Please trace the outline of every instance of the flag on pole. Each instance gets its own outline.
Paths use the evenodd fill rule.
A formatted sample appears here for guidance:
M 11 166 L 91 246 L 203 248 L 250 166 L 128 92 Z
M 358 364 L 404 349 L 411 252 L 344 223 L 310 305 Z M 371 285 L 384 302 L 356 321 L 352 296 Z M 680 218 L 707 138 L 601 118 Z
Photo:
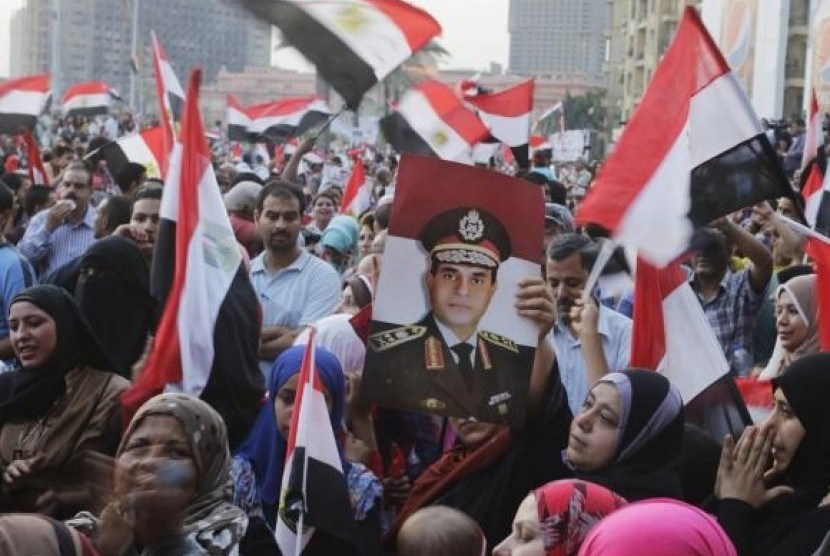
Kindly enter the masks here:
M 816 157 L 819 146 L 823 144 L 823 135 L 822 124 L 820 116 L 818 101 L 815 89 L 811 88 L 811 100 L 809 110 L 802 162 L 802 169 L 806 168 L 809 162 Z
M 554 119 L 558 117 L 559 123 L 559 131 L 563 133 L 565 129 L 564 120 L 564 106 L 562 101 L 559 101 L 544 112 L 542 114 L 534 123 L 532 127 L 532 130 L 547 136 L 551 134 L 553 130 L 553 125 Z
M 526 167 L 529 161 L 528 147 L 530 132 L 530 116 L 533 104 L 534 80 L 530 79 L 510 88 L 494 93 L 465 94 L 464 99 L 476 108 L 479 116 L 488 127 L 493 138 L 498 141 L 512 148 L 515 156 L 521 166 Z
M 111 86 L 101 81 L 94 81 L 74 84 L 66 90 L 61 100 L 61 110 L 65 116 L 92 116 L 108 113 L 114 102 L 123 100 Z
M 116 177 L 126 163 L 131 162 L 140 164 L 145 167 L 146 176 L 152 178 L 165 179 L 161 172 L 160 163 L 164 153 L 164 129 L 160 126 L 155 126 L 139 133 L 125 136 L 104 145 L 100 149 L 106 159 L 108 169 Z
M 351 175 L 344 189 L 340 212 L 342 214 L 349 214 L 358 217 L 371 206 L 371 194 L 372 196 L 371 184 L 366 178 L 362 162 L 359 155 L 353 157 L 354 164 Z
M 380 126 L 387 140 L 399 151 L 434 156 L 447 160 L 472 164 L 472 146 L 489 136 L 489 131 L 479 117 L 459 99 L 451 88 L 435 80 L 425 80 L 406 92 L 395 112 L 381 119 Z
M 808 237 L 806 251 L 812 259 L 817 277 L 816 284 L 816 294 L 818 301 L 818 310 L 819 338 L 822 351 L 830 351 L 830 319 L 821 317 L 830 314 L 830 237 Z
M 801 192 L 804 202 L 804 214 L 806 222 L 813 228 L 826 235 L 830 235 L 830 182 L 827 181 L 826 176 L 822 176 L 820 165 L 817 159 L 813 159 L 803 171 L 808 173 L 803 182 Z
M 162 158 L 160 162 L 163 175 L 167 173 L 169 157 L 174 145 L 177 134 L 177 124 L 185 98 L 185 94 L 160 42 L 154 32 L 151 32 L 156 89 L 161 124 L 164 131 L 164 145 Z
M 336 2 L 323 2 L 303 0 L 243 0 L 244 4 L 254 13 L 278 27 L 289 44 L 297 49 L 316 66 L 318 74 L 337 91 L 351 109 L 356 108 L 366 91 L 383 79 L 441 32 L 441 26 L 427 12 L 400 0 L 340 0 Z
M 122 398 L 125 418 L 132 414 L 145 400 L 162 391 L 181 391 L 199 396 L 220 412 L 228 425 L 230 436 L 240 433 L 233 428 L 250 424 L 256 415 L 263 390 L 263 378 L 258 369 L 257 352 L 259 341 L 259 304 L 247 275 L 216 180 L 198 106 L 198 90 L 201 73 L 197 68 L 191 74 L 179 141 L 172 152 L 160 210 L 161 217 L 152 268 L 151 286 L 154 294 L 162 303 L 163 309 L 153 345 L 145 368 Z
M 687 250 L 696 230 L 717 218 L 766 199 L 795 196 L 778 159 L 742 87 L 708 33 L 694 8 L 687 7 L 674 39 L 654 74 L 641 102 L 576 215 L 579 224 L 596 223 L 611 231 L 615 240 L 638 250 L 639 255 L 657 266 L 665 266 Z
M 41 185 L 50 186 L 49 180 L 41 159 L 40 151 L 30 131 L 27 128 L 23 133 L 23 138 L 25 143 L 26 151 L 28 173 L 29 177 L 34 185 Z
M 334 113 L 320 97 L 313 96 L 284 98 L 276 101 L 260 104 L 250 107 L 245 110 L 251 120 L 247 130 L 251 134 L 263 136 L 276 142 L 283 142 L 289 137 L 297 136 L 314 127 L 323 124 Z
M 248 138 L 248 130 L 251 124 L 251 118 L 247 111 L 238 101 L 233 95 L 229 94 L 227 97 L 227 113 L 226 120 L 228 140 L 233 141 L 246 141 Z
M 707 429 L 719 440 L 726 434 L 737 434 L 752 421 L 742 398 L 729 373 L 729 365 L 696 296 L 679 266 L 675 264 L 659 269 L 638 257 L 635 282 L 631 356 L 631 366 L 659 371 L 679 388 L 686 406 L 687 420 Z
M 0 84 L 0 133 L 13 134 L 19 132 L 21 128 L 31 129 L 35 126 L 37 119 L 44 111 L 50 96 L 50 74 L 38 74 L 10 80 Z
M 317 529 L 348 542 L 353 542 L 353 515 L 347 491 L 345 477 L 321 382 L 315 366 L 316 330 L 311 328 L 299 375 L 282 479 L 279 514 L 276 526 L 275 538 L 282 554 L 287 555 L 299 554 L 306 547 Z

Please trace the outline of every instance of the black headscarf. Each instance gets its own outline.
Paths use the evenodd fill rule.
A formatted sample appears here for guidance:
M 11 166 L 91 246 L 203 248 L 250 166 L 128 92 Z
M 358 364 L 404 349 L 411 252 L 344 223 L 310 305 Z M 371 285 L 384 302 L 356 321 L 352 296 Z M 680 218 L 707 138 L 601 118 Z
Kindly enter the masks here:
M 83 366 L 88 366 L 97 370 L 113 372 L 115 367 L 101 348 L 99 343 L 71 296 L 62 289 L 51 285 L 41 285 L 25 289 L 12 300 L 10 307 L 19 302 L 30 302 L 48 314 L 55 321 L 56 337 L 56 346 L 49 358 L 41 365 L 0 374 L 0 424 L 12 419 L 23 419 L 36 418 L 45 414 L 65 391 L 65 376 L 72 369 Z
M 830 484 L 830 411 L 830 353 L 824 352 L 800 357 L 779 376 L 772 380 L 774 388 L 781 388 L 792 410 L 803 426 L 806 433 L 783 477 L 782 482 L 797 489 L 815 490 L 825 494 Z
M 644 370 L 628 370 L 621 372 L 608 374 L 599 381 L 614 384 L 620 393 L 621 405 L 620 433 L 613 461 L 606 469 L 586 474 L 576 473 L 577 477 L 605 486 L 631 502 L 645 498 L 666 497 L 682 499 L 681 468 L 680 458 L 684 431 L 684 415 L 682 399 L 678 390 L 663 376 L 657 372 Z
M 143 352 L 148 335 L 152 333 L 156 321 L 157 305 L 150 293 L 149 268 L 138 247 L 130 240 L 117 236 L 111 236 L 97 242 L 89 248 L 80 261 L 80 274 L 75 292 L 77 303 L 94 332 L 122 375 L 129 379 L 130 369 Z M 86 270 L 94 270 L 91 274 Z

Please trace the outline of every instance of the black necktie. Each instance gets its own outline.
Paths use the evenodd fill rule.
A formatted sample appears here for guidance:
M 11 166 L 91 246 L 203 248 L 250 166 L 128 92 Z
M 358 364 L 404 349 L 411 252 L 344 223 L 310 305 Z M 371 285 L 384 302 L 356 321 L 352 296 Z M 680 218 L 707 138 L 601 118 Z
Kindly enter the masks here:
M 461 376 L 469 390 L 473 390 L 474 378 L 474 372 L 470 355 L 474 348 L 470 344 L 464 343 L 460 343 L 451 347 L 452 351 L 459 357 L 458 366 Z

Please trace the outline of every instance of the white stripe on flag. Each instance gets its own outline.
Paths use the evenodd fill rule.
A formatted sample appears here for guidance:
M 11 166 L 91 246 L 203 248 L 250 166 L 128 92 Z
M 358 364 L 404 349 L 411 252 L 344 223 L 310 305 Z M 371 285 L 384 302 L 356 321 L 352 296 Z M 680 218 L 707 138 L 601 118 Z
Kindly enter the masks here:
M 733 73 L 729 72 L 717 78 L 691 98 L 689 117 L 689 129 L 692 152 L 690 170 L 745 141 L 763 133 L 762 129 L 748 98 L 740 83 Z
M 622 217 L 617 230 L 616 240 L 625 245 L 639 246 L 641 255 L 657 266 L 664 266 L 681 254 L 688 245 L 693 233 L 693 226 L 687 216 L 691 207 L 691 171 L 692 167 L 688 128 L 687 123 L 647 184 L 641 190 Z M 655 235 L 654 230 L 661 230 Z
M 41 114 L 45 103 L 48 97 L 47 93 L 36 91 L 13 90 L 0 97 L 0 113 L 7 114 L 25 114 L 37 116 Z
M 397 111 L 402 115 L 409 125 L 433 150 L 442 159 L 472 164 L 472 146 L 437 114 L 425 95 L 418 90 L 412 89 L 402 99 Z
M 729 371 L 729 365 L 701 307 L 700 303 L 688 283 L 684 282 L 664 298 L 662 304 L 665 335 L 666 353 L 658 369 L 663 374 L 680 390 L 684 403 L 688 403 L 695 397 Z
M 178 79 L 169 62 L 165 59 L 160 59 L 160 65 L 162 81 L 165 91 L 169 94 L 173 94 L 179 97 L 183 100 L 185 99 L 185 94 Z
M 487 125 L 494 137 L 503 143 L 511 147 L 516 147 L 528 144 L 529 136 L 530 114 L 514 117 L 509 117 L 486 113 L 479 109 L 478 113 L 480 117 Z
M 293 0 L 292 2 L 315 19 L 326 23 L 326 28 L 340 39 L 359 57 L 372 68 L 377 79 L 381 80 L 412 54 L 407 39 L 396 23 L 370 2 L 359 0 L 349 0 L 348 4 L 360 20 L 357 31 L 348 22 L 344 22 L 344 2 L 321 2 L 317 0 Z
M 243 127 L 247 129 L 252 123 L 251 119 L 248 115 L 233 107 L 229 107 L 227 113 L 227 125 L 232 126 L 239 126 Z
M 122 151 L 128 161 L 138 163 L 144 166 L 147 173 L 147 177 L 162 178 L 159 167 L 159 162 L 141 135 L 137 133 L 122 138 L 117 141 L 118 146 Z
M 84 94 L 76 95 L 66 100 L 62 105 L 62 110 L 65 112 L 76 109 L 92 108 L 99 107 L 110 107 L 112 100 L 110 93 L 93 93 L 91 94 Z

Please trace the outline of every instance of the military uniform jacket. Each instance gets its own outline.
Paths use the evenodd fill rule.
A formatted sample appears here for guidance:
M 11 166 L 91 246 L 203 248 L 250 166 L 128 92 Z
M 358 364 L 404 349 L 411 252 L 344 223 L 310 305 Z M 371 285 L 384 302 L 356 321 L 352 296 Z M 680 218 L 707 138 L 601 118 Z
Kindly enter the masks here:
M 527 394 L 535 349 L 520 345 L 503 336 L 484 330 L 478 332 L 474 362 L 474 378 L 471 390 L 462 377 L 454 358 L 430 311 L 419 323 L 405 326 L 374 322 L 368 344 L 366 366 L 362 384 L 361 397 L 380 404 L 416 410 L 425 410 L 447 416 L 466 417 L 472 416 L 482 421 L 520 426 L 524 419 Z

